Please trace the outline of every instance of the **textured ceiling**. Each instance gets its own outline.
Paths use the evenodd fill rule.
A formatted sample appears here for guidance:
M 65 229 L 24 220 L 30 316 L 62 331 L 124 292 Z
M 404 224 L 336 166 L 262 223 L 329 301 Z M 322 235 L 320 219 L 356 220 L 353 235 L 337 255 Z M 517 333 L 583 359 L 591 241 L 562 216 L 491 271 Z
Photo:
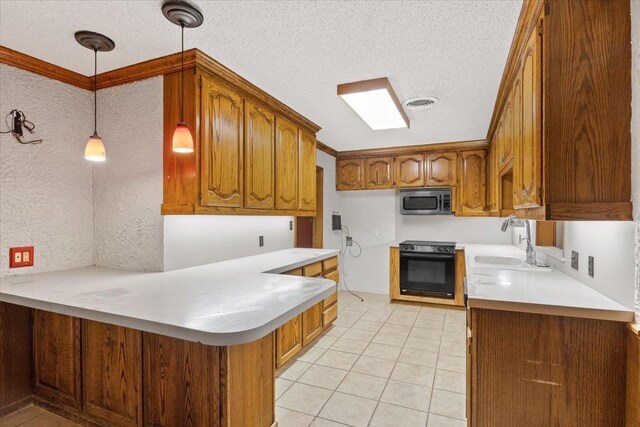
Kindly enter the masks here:
M 202 27 L 185 31 L 185 47 L 200 49 L 320 125 L 319 139 L 338 150 L 430 143 L 484 138 L 521 5 L 521 0 L 475 1 L 196 1 L 206 18 Z M 116 43 L 116 50 L 99 56 L 99 71 L 105 71 L 178 51 L 180 47 L 179 28 L 167 22 L 160 11 L 161 1 L 2 1 L 0 5 L 0 44 L 86 75 L 93 73 L 92 53 L 76 44 L 73 35 L 76 30 L 93 30 L 110 36 Z M 371 131 L 336 94 L 336 84 L 384 76 L 389 78 L 400 100 L 416 96 L 435 96 L 441 100 L 432 110 L 408 113 L 412 129 Z

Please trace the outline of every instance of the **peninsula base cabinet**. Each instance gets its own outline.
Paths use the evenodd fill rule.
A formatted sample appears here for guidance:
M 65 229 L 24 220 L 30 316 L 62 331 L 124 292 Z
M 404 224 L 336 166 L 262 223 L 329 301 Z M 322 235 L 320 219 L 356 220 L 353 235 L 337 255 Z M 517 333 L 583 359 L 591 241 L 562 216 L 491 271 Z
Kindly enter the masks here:
M 528 426 L 625 426 L 626 325 L 620 322 L 473 308 L 468 312 L 468 339 L 467 366 L 468 372 L 467 409 L 468 425 L 497 427 Z

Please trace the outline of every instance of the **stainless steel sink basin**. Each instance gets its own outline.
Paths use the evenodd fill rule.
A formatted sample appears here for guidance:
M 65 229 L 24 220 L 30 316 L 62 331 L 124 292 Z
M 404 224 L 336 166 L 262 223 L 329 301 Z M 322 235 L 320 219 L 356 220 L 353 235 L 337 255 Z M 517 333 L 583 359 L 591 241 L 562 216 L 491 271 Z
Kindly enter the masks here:
M 524 261 L 514 257 L 504 256 L 489 256 L 477 255 L 473 257 L 474 266 L 478 267 L 502 269 L 522 270 L 541 271 L 550 271 L 550 268 L 530 265 L 525 262 Z

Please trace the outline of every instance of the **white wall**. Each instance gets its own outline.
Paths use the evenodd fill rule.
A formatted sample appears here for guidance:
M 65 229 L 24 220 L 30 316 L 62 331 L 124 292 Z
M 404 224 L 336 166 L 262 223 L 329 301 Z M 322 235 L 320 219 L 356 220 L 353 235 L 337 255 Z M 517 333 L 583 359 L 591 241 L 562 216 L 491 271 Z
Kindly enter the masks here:
M 171 215 L 164 218 L 164 270 L 171 270 L 274 251 L 293 247 L 294 233 L 289 229 L 294 217 L 282 216 L 236 216 L 218 215 L 214 216 L 204 215 Z M 259 239 L 260 235 L 264 236 L 264 246 L 259 248 Z
M 98 92 L 98 131 L 105 144 L 107 162 L 94 165 L 94 225 L 95 241 L 94 260 L 96 265 L 130 270 L 163 271 L 163 218 L 160 213 L 163 191 L 162 173 L 163 155 L 163 81 L 162 76 L 125 85 L 105 89 Z
M 339 211 L 341 204 L 341 193 L 336 191 L 335 176 L 336 176 L 335 165 L 335 157 L 332 156 L 320 150 L 316 150 L 317 161 L 317 165 L 323 168 L 323 248 L 339 249 L 340 245 L 340 233 L 332 230 L 332 215 L 334 211 Z
M 631 1 L 632 39 L 632 121 L 631 129 L 632 135 L 632 190 L 633 192 L 632 201 L 634 205 L 634 219 L 636 227 L 635 260 L 635 303 L 636 321 L 640 323 L 640 1 Z
M 93 264 L 92 173 L 92 168 L 83 158 L 84 146 L 93 128 L 92 106 L 90 92 L 78 88 L 5 65 L 0 65 L 0 127 L 5 131 L 5 117 L 13 109 L 21 109 L 36 126 L 36 133 L 33 137 L 44 138 L 44 143 L 37 145 L 20 145 L 11 134 L 1 134 L 0 139 L 0 271 L 1 276 L 50 271 L 87 266 Z M 8 255 L 10 246 L 35 246 L 35 267 L 8 270 Z M 33 136 L 27 133 L 26 139 Z

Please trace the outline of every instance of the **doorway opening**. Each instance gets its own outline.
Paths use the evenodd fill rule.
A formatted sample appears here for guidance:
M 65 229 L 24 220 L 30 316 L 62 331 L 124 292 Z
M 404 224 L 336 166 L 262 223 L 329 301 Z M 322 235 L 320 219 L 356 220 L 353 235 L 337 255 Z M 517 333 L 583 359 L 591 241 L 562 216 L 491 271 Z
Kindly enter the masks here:
M 295 217 L 295 237 L 294 246 L 302 248 L 323 248 L 323 168 L 316 166 L 316 215 L 313 217 Z

